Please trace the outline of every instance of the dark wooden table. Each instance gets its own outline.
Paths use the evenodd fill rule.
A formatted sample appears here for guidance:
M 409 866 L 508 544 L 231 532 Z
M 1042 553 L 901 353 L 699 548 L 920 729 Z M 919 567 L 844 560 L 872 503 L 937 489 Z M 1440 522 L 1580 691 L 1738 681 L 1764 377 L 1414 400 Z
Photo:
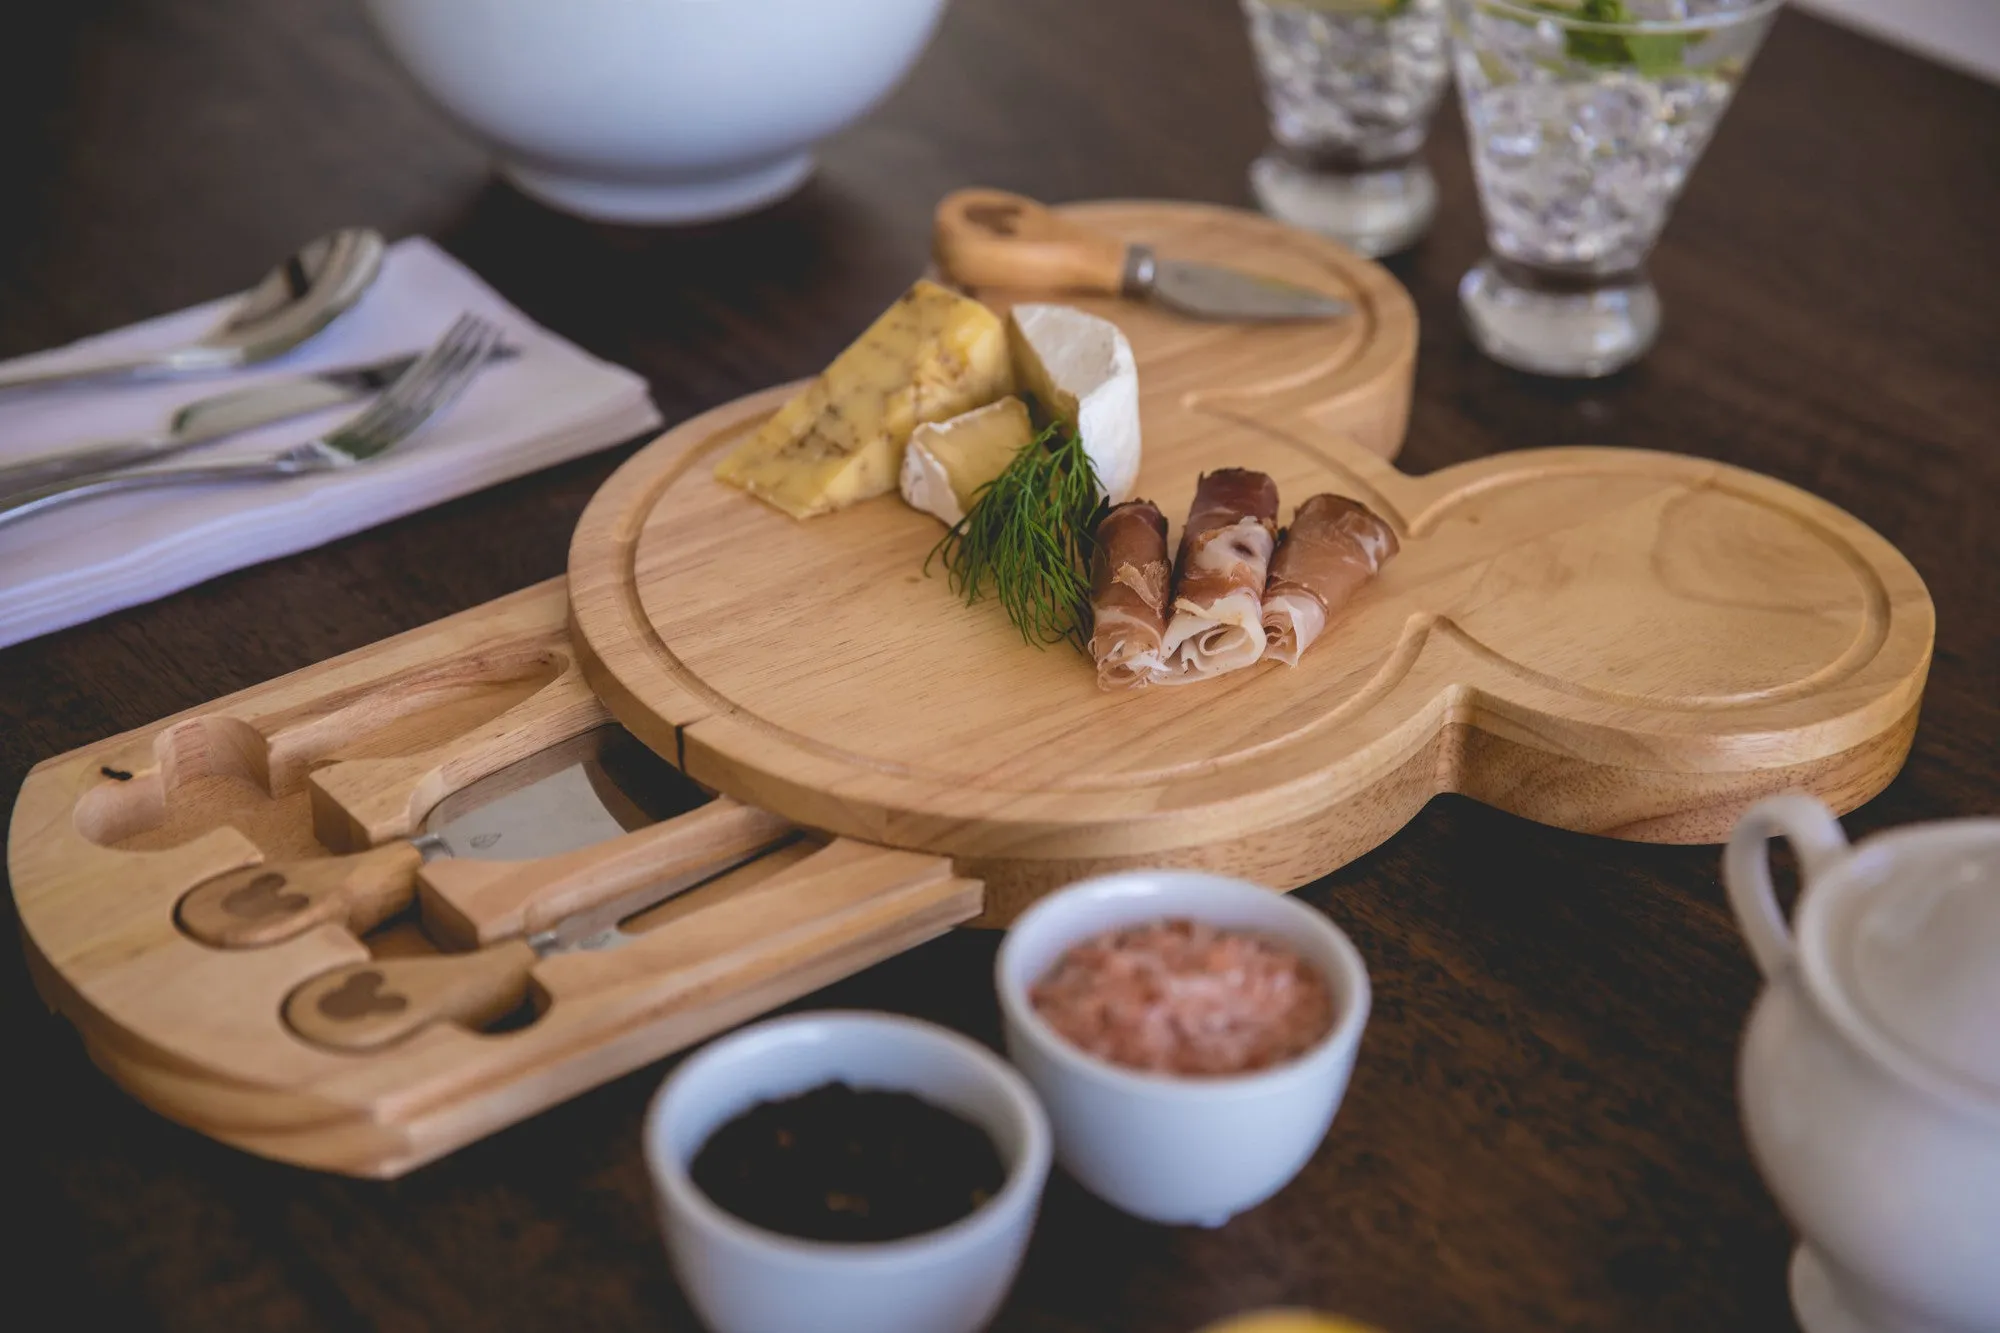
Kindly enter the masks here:
M 689 234 L 594 227 L 550 213 L 493 180 L 478 150 L 434 116 L 387 63 L 350 0 L 76 0 L 0 43 L 0 352 L 17 354 L 174 308 L 237 286 L 300 238 L 351 220 L 436 236 L 540 321 L 647 376 L 669 421 L 819 367 L 922 266 L 931 204 L 946 189 L 979 182 L 1046 197 L 1167 196 L 1239 203 L 1264 130 L 1239 19 L 1227 0 L 960 0 L 913 78 L 879 114 L 829 147 L 815 182 L 767 215 Z M 1270 1203 L 1214 1233 L 1142 1226 L 1058 1179 L 1001 1329 L 1178 1331 L 1253 1306 L 1302 1302 L 1395 1330 L 1786 1328 L 1787 1229 L 1745 1155 L 1733 1090 L 1735 1045 L 1757 983 L 1719 891 L 1715 849 L 1638 846 L 1556 832 L 1444 798 L 1376 853 L 1303 892 L 1351 932 L 1373 971 L 1377 1005 L 1346 1106 L 1304 1176 Z M 1429 149 L 1444 195 L 1435 234 L 1391 267 L 1414 293 L 1425 322 L 1406 465 L 1419 471 L 1500 449 L 1579 442 L 1684 450 L 1771 473 L 1842 504 L 1901 546 L 1929 583 L 1940 618 L 1937 654 L 1913 758 L 1890 790 L 1848 820 L 1852 830 L 2000 809 L 2000 278 L 2000 91 L 1788 12 L 1687 192 L 1652 266 L 1668 310 L 1665 337 L 1643 366 L 1601 384 L 1538 382 L 1478 358 L 1457 323 L 1453 287 L 1482 245 L 1461 127 L 1447 108 Z M 148 1114 L 93 1071 L 68 1028 L 40 1010 L 11 949 L 4 975 L 15 1224 L 5 1309 L 48 1312 L 14 1328 L 692 1328 L 659 1252 L 638 1145 L 639 1118 L 663 1068 L 646 1069 L 390 1185 L 272 1166 Z M 548 472 L 0 654 L 0 791 L 12 792 L 33 762 L 561 573 L 573 520 L 629 447 Z M 989 933 L 960 932 L 813 998 L 920 1013 L 993 1039 Z

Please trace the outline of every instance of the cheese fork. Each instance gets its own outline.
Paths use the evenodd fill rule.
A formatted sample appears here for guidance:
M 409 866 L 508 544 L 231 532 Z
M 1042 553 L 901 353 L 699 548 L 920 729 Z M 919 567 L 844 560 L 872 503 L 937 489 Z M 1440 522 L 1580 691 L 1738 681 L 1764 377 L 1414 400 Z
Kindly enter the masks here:
M 437 343 L 391 385 L 373 405 L 334 431 L 266 458 L 183 467 L 116 471 L 53 483 L 0 498 L 0 526 L 68 503 L 100 495 L 183 484 L 210 484 L 287 478 L 345 469 L 379 457 L 403 441 L 455 401 L 490 360 L 501 339 L 501 330 L 487 319 L 463 314 Z
M 308 979 L 288 994 L 281 1012 L 291 1030 L 320 1046 L 346 1052 L 368 1052 L 396 1043 L 435 1023 L 449 1022 L 480 1030 L 534 998 L 536 967 L 545 960 L 571 953 L 601 953 L 621 948 L 643 938 L 672 900 L 701 889 L 711 898 L 751 885 L 793 878 L 805 894 L 815 887 L 807 871 L 813 863 L 832 863 L 881 851 L 847 843 L 832 848 L 801 834 L 746 863 L 740 855 L 711 864 L 707 874 L 683 875 L 572 916 L 536 934 L 503 940 L 469 952 L 374 958 L 341 966 Z M 702 981 L 698 970 L 686 979 L 691 988 Z M 761 919 L 754 924 L 760 934 L 771 930 Z

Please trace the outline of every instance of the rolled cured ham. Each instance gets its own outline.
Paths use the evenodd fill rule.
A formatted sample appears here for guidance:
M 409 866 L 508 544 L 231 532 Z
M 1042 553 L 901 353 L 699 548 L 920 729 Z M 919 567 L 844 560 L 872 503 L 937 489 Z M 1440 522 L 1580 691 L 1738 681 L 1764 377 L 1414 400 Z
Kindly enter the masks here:
M 1262 656 L 1267 643 L 1262 620 L 1263 591 L 1276 540 L 1277 486 L 1267 474 L 1244 469 L 1225 469 L 1201 476 L 1181 541 L 1171 618 L 1161 648 L 1180 669 L 1170 683 L 1188 683 L 1252 665 Z
M 1141 499 L 1114 506 L 1096 527 L 1091 580 L 1093 631 L 1089 646 L 1097 666 L 1100 689 L 1140 688 L 1164 679 L 1174 672 L 1162 649 L 1171 572 L 1167 557 L 1167 521 L 1155 505 Z
M 1302 502 L 1271 563 L 1269 581 L 1261 603 L 1267 655 L 1294 666 L 1332 618 L 1399 550 L 1398 538 L 1388 524 L 1359 501 L 1323 492 Z

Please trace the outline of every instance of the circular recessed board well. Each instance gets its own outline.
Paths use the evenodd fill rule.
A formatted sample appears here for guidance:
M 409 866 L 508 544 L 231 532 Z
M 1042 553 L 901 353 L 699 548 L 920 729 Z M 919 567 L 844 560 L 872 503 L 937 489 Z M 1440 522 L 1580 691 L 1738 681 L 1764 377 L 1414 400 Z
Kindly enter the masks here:
M 1179 519 L 1201 472 L 1230 465 L 1268 471 L 1290 510 L 1319 490 L 1360 497 L 1398 529 L 1403 551 L 1294 668 L 1271 662 L 1196 686 L 1106 694 L 1073 648 L 1027 646 L 994 603 L 966 606 L 924 562 L 944 529 L 890 495 L 802 523 L 712 478 L 713 463 L 797 387 L 755 394 L 678 426 L 630 460 L 596 496 L 577 529 L 570 570 L 573 635 L 590 682 L 621 721 L 703 783 L 814 828 L 946 855 L 988 883 L 988 919 L 1005 920 L 1044 890 L 1096 871 L 1145 863 L 1205 866 L 1294 888 L 1386 839 L 1434 794 L 1451 789 L 1557 826 L 1656 841 L 1717 841 L 1749 801 L 1794 786 L 1850 809 L 1886 784 L 1907 752 L 1930 655 L 1935 616 L 1922 580 L 1895 549 L 1848 514 L 1780 482 L 1708 461 L 1628 450 L 1571 448 L 1511 452 L 1413 478 L 1390 466 L 1408 407 L 1416 318 L 1407 296 L 1383 270 L 1335 245 L 1250 214 L 1193 204 L 1099 203 L 1064 211 L 1175 256 L 1226 262 L 1347 296 L 1358 314 L 1336 324 L 1206 325 L 1126 301 L 1079 301 L 1125 329 L 1139 362 L 1145 455 L 1137 492 Z

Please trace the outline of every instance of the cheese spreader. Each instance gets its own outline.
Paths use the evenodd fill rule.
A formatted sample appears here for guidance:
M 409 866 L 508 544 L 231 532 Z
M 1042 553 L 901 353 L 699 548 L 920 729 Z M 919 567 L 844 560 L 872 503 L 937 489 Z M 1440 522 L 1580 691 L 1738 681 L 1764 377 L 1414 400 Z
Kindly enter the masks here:
M 422 835 L 345 855 L 266 863 L 230 872 L 197 886 L 180 902 L 180 925 L 197 940 L 222 948 L 258 947 L 289 939 L 323 923 L 339 923 L 360 935 L 421 900 L 424 928 L 439 944 L 469 948 L 542 931 L 581 913 L 669 894 L 783 841 L 794 830 L 784 819 L 706 793 L 616 725 L 602 727 L 517 762 L 450 796 L 429 813 Z
M 284 1018 L 296 1033 L 323 1046 L 354 1052 L 374 1050 L 397 1042 L 436 1022 L 454 1022 L 481 1029 L 521 1008 L 533 994 L 533 969 L 540 960 L 574 952 L 602 952 L 617 949 L 643 935 L 660 901 L 696 885 L 685 882 L 654 885 L 624 901 L 595 905 L 524 939 L 510 939 L 469 952 L 371 959 L 331 970 L 302 983 L 285 999 Z M 695 881 L 727 893 L 737 879 L 764 879 L 819 852 L 820 844 L 802 835 L 747 865 L 717 865 Z
M 1149 246 L 1128 243 L 1065 219 L 1030 198 L 997 190 L 967 189 L 945 196 L 934 218 L 934 255 L 941 269 L 959 285 L 1040 292 L 1108 295 L 1150 300 L 1185 315 L 1206 320 L 1256 322 L 1332 319 L 1352 313 L 1348 302 L 1289 282 L 1215 265 L 1160 257 Z

